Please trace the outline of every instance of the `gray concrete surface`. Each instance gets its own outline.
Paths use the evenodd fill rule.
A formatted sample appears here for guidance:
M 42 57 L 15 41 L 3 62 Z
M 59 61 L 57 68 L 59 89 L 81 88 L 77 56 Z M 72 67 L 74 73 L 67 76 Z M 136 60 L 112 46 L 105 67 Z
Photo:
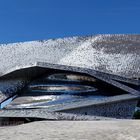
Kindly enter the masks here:
M 124 121 L 119 120 L 120 121 L 70 121 L 51 121 L 35 122 L 27 124 L 17 126 L 5 127 L 0 127 L 0 139 L 3 140 L 53 140 L 103 140 L 139 140 L 140 138 L 140 132 L 139 134 L 140 126 L 140 121 L 132 120 L 122 120 Z

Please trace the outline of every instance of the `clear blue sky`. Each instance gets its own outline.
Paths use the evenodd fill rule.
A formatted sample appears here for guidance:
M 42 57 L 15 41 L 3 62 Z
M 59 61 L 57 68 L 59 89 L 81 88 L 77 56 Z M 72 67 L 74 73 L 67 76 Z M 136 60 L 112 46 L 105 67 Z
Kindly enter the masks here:
M 79 35 L 86 35 L 102 33 L 140 33 L 140 0 L 0 0 L 0 43 L 18 42 L 20 41 L 37 40 L 44 39 L 61 37 Z

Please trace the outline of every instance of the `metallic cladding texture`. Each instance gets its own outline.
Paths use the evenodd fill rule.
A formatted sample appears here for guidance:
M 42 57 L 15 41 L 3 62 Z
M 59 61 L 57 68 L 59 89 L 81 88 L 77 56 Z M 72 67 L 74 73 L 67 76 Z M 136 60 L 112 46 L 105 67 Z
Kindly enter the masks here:
M 81 37 L 74 37 L 54 39 L 38 41 L 34 41 L 19 43 L 8 44 L 4 45 L 0 45 L 0 58 L 1 56 L 0 65 L 0 75 L 4 75 L 9 72 L 13 71 L 16 69 L 24 68 L 25 65 L 29 67 L 33 65 L 37 62 L 45 62 L 55 64 L 61 64 L 65 65 L 82 67 L 87 68 L 91 68 L 91 69 L 116 75 L 132 78 L 140 78 L 140 35 L 114 34 L 108 34 L 102 35 L 97 35 Z

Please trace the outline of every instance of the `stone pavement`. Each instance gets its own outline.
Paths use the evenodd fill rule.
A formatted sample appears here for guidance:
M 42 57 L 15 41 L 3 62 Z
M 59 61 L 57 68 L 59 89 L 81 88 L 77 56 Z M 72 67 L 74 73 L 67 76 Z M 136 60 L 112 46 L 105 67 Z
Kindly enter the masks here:
M 56 139 L 63 140 L 113 140 L 140 140 L 140 132 L 139 134 L 140 126 L 140 121 L 138 120 L 113 120 L 109 121 L 47 121 L 35 122 L 17 126 L 5 127 L 0 127 L 0 139 L 3 140 L 33 140 L 41 140 L 39 139 L 46 140 L 58 140 Z

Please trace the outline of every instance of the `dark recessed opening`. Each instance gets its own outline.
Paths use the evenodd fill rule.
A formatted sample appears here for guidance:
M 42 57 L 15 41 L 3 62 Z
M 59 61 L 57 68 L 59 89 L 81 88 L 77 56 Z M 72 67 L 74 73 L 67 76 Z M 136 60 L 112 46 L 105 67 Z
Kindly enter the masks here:
M 0 120 L 0 126 L 14 126 L 23 124 L 32 122 L 37 121 L 41 121 L 46 119 L 36 118 L 28 118 L 24 117 L 26 118 L 20 117 L 1 117 Z
M 81 73 L 67 71 L 51 69 L 47 71 L 46 72 L 46 73 L 34 79 L 31 83 L 36 83 L 34 84 L 39 85 L 40 81 L 42 84 L 55 85 L 65 85 L 63 86 L 72 85 L 80 85 L 84 87 L 84 86 L 88 86 L 93 87 L 99 89 L 95 91 L 94 91 L 94 95 L 97 95 L 112 96 L 124 94 L 126 94 L 128 93 L 118 88 L 107 83 L 90 76 L 90 75 L 85 74 Z M 62 74 L 71 75 L 77 75 L 83 77 L 87 77 L 83 80 L 84 79 L 80 80 L 71 80 L 66 79 L 65 80 L 66 76 Z M 59 78 L 57 77 L 58 78 L 48 79 L 46 81 L 46 78 L 44 80 L 44 77 L 47 77 L 50 75 L 57 75 L 61 76 Z M 89 92 L 84 95 L 92 95 L 93 93 L 93 92 Z M 25 92 L 27 89 L 28 88 L 25 88 Z M 59 92 L 55 93 L 58 94 L 58 93 Z M 33 94 L 36 95 L 36 93 Z M 79 95 L 81 94 L 79 93 L 78 93 Z
M 90 99 L 94 99 L 96 100 L 101 98 L 119 95 L 128 93 L 114 86 L 110 85 L 107 83 L 97 79 L 89 75 L 81 73 L 67 71 L 52 69 L 43 69 L 43 74 L 41 71 L 40 73 L 41 68 L 38 68 L 37 70 L 39 74 L 36 75 L 21 91 L 16 94 L 18 95 L 8 106 L 4 107 L 9 109 L 20 108 L 35 108 L 54 105 L 68 102 L 71 103 L 81 100 Z M 29 75 L 30 73 L 30 69 L 28 73 Z M 20 76 L 20 71 L 19 74 Z

